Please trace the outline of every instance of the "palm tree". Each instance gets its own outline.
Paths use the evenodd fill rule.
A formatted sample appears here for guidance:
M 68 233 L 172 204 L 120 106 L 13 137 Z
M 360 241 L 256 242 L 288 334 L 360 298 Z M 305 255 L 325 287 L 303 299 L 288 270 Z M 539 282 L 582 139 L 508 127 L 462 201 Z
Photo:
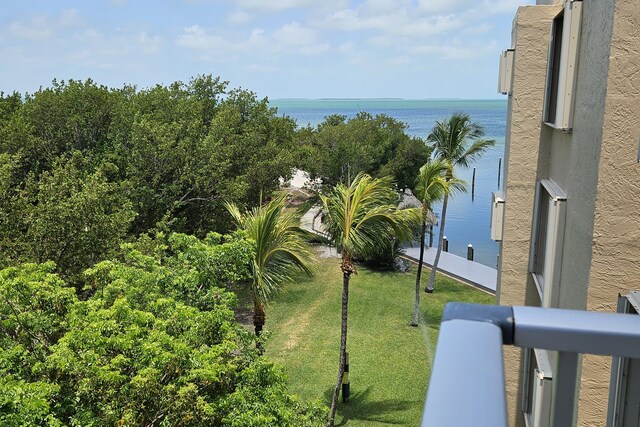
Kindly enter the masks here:
M 278 196 L 265 205 L 253 209 L 249 212 L 242 214 L 236 205 L 231 203 L 225 205 L 241 229 L 246 230 L 248 237 L 255 242 L 255 254 L 251 266 L 252 276 L 251 290 L 254 307 L 254 324 L 256 336 L 260 336 L 266 319 L 265 305 L 272 293 L 278 289 L 284 283 L 292 279 L 291 273 L 296 269 L 301 270 L 310 275 L 309 262 L 309 253 L 303 238 L 304 231 L 299 227 L 299 219 L 294 212 L 285 212 L 286 199 Z
M 339 393 L 345 366 L 347 341 L 348 301 L 350 276 L 356 272 L 353 258 L 364 258 L 375 251 L 377 247 L 392 242 L 394 238 L 407 241 L 412 235 L 412 228 L 419 222 L 419 209 L 398 210 L 396 205 L 399 195 L 394 191 L 392 181 L 388 178 L 375 179 L 366 174 L 359 173 L 350 185 L 338 184 L 328 196 L 321 196 L 323 207 L 323 213 L 327 231 L 331 240 L 342 254 L 341 270 L 343 274 L 342 309 L 340 352 L 338 375 L 333 395 L 327 426 L 333 427 Z
M 487 149 L 495 144 L 494 140 L 483 139 L 484 133 L 483 127 L 476 122 L 472 122 L 468 114 L 460 113 L 455 113 L 446 121 L 437 121 L 427 139 L 433 146 L 435 158 L 442 160 L 447 164 L 445 178 L 448 183 L 454 179 L 454 167 L 460 166 L 465 168 L 469 167 L 470 163 L 483 154 Z M 437 251 L 427 286 L 424 290 L 429 293 L 433 292 L 436 272 L 442 249 L 449 192 L 445 192 L 443 200 Z
M 414 310 L 411 325 L 418 326 L 419 320 L 420 286 L 424 255 L 425 238 L 427 221 L 433 203 L 441 199 L 444 195 L 447 185 L 444 174 L 447 169 L 446 163 L 437 159 L 426 163 L 420 168 L 413 193 L 422 204 L 421 213 L 421 223 L 420 246 L 419 261 L 417 269 Z

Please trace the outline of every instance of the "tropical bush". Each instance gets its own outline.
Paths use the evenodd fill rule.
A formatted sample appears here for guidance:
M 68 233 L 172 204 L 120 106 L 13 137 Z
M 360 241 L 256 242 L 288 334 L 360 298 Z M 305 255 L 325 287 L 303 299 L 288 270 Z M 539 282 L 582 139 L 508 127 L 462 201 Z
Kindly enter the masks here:
M 88 298 L 80 301 L 75 290 L 54 273 L 55 264 L 25 264 L 0 271 L 0 376 L 0 424 L 4 426 L 44 425 L 51 426 L 215 426 L 264 425 L 303 426 L 320 425 L 325 416 L 323 408 L 302 403 L 288 393 L 282 371 L 257 353 L 254 336 L 235 321 L 233 309 L 237 297 L 220 286 L 230 281 L 248 278 L 247 261 L 252 255 L 252 243 L 239 236 L 213 236 L 203 241 L 184 235 L 171 235 L 160 257 L 145 255 L 133 245 L 126 245 L 122 261 L 103 261 L 84 273 Z M 229 271 L 220 272 L 215 265 L 229 265 Z

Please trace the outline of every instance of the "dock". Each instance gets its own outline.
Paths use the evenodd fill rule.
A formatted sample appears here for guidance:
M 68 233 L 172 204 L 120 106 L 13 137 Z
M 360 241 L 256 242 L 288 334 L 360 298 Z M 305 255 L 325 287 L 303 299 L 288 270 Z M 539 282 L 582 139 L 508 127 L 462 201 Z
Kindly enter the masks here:
M 453 278 L 484 291 L 495 295 L 497 283 L 497 270 L 487 266 L 447 252 L 442 251 L 438 266 L 438 272 L 442 273 Z M 424 255 L 423 264 L 431 268 L 436 255 L 437 249 L 426 247 Z M 416 262 L 418 261 L 420 248 L 416 246 L 403 249 L 406 257 Z
M 497 270 L 487 266 L 447 252 L 442 251 L 439 262 L 438 269 L 439 272 L 474 287 L 494 295 L 496 294 L 497 278 Z M 301 228 L 314 233 L 322 235 L 326 235 L 318 215 L 320 208 L 316 206 L 307 211 L 301 219 Z M 427 248 L 425 250 L 423 264 L 431 269 L 436 253 L 436 248 Z M 404 248 L 406 258 L 411 260 L 417 262 L 419 258 L 419 246 Z

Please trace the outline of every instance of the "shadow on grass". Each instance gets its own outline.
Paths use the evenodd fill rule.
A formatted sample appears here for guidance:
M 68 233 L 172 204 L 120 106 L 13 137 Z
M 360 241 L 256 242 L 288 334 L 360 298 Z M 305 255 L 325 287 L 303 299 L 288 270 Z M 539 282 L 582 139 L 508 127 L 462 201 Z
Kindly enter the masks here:
M 346 403 L 342 403 L 342 395 L 339 399 L 336 420 L 341 418 L 341 422 L 335 426 L 347 426 L 350 420 L 355 420 L 373 423 L 382 423 L 394 425 L 405 424 L 407 420 L 403 418 L 403 413 L 416 407 L 422 406 L 423 402 L 419 401 L 409 401 L 397 399 L 391 399 L 373 400 L 371 393 L 372 387 L 370 386 L 363 391 L 353 392 Z M 326 390 L 324 394 L 327 406 L 330 406 L 333 391 L 333 387 Z
M 422 310 L 423 318 L 427 327 L 434 330 L 439 330 L 444 307 L 449 302 L 462 301 L 466 301 L 489 304 L 493 302 L 493 297 L 480 291 L 447 277 L 437 276 L 437 279 L 434 293 L 430 294 L 422 293 L 421 297 L 426 303 Z M 422 281 L 422 290 L 426 285 L 426 281 Z
M 423 316 L 422 319 L 424 322 L 424 324 L 427 328 L 439 331 L 442 317 L 442 310 L 437 311 L 435 310 L 426 310 L 422 312 Z

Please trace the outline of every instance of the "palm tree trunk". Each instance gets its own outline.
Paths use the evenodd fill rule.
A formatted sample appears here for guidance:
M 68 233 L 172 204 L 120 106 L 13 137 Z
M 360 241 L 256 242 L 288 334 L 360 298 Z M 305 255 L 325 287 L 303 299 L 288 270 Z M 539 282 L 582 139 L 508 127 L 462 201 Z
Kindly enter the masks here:
M 266 319 L 266 315 L 263 303 L 257 299 L 254 299 L 254 319 L 253 321 L 255 330 L 255 334 L 258 338 L 260 336 Z
M 426 208 L 423 207 L 422 225 L 420 241 L 420 250 L 415 289 L 415 302 L 413 315 L 412 320 L 410 324 L 412 326 L 418 326 L 419 322 L 419 317 L 420 291 L 421 277 L 423 265 L 424 251 L 425 242 L 426 224 Z
M 425 292 L 430 293 L 434 292 L 434 288 L 436 272 L 442 250 L 446 216 L 446 213 L 448 201 L 448 192 L 445 192 L 442 209 L 440 229 L 439 232 L 438 245 L 436 254 L 431 271 L 429 279 Z
M 352 271 L 343 271 L 343 281 L 342 304 L 342 316 L 341 333 L 340 354 L 338 375 L 332 399 L 327 427 L 333 427 L 337 408 L 337 403 L 343 377 L 346 360 L 347 329 L 348 313 L 348 302 L 349 282 Z

